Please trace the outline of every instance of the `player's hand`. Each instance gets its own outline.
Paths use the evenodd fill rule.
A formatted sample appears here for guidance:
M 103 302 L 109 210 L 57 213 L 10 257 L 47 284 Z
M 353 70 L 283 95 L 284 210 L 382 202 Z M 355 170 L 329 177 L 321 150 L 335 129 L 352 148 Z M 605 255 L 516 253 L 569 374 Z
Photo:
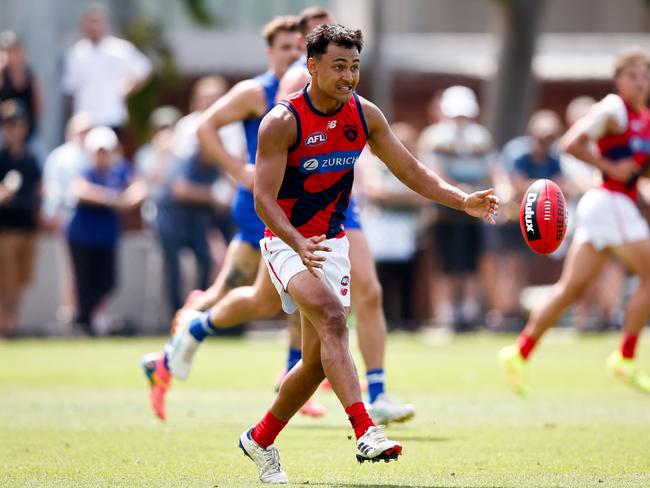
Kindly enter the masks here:
M 640 167 L 633 159 L 626 159 L 615 162 L 609 162 L 605 168 L 605 172 L 607 176 L 614 180 L 625 183 L 629 181 L 634 177 L 639 175 Z
M 14 197 L 15 193 L 7 188 L 6 186 L 0 183 L 0 205 L 1 205 L 8 202 Z
M 494 189 L 490 187 L 490 189 L 469 194 L 466 199 L 464 211 L 469 215 L 476 217 L 485 219 L 489 224 L 496 224 L 495 217 L 497 216 L 500 202 L 498 197 L 494 193 Z
M 327 252 L 331 252 L 331 248 L 322 244 L 321 243 L 326 239 L 325 235 L 320 235 L 307 238 L 302 240 L 298 245 L 297 251 L 301 258 L 303 263 L 314 276 L 317 276 L 315 269 L 324 267 L 321 265 L 326 259 L 324 256 L 315 254 L 318 251 Z

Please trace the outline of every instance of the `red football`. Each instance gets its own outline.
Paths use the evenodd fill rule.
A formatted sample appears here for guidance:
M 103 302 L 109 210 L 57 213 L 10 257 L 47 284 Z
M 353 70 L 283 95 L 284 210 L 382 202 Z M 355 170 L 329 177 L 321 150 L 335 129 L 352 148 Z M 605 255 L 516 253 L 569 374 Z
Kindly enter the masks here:
M 567 209 L 565 199 L 561 190 L 553 181 L 546 179 L 539 179 L 529 186 L 524 195 L 520 209 L 520 225 L 525 242 L 535 252 L 541 254 L 549 254 L 555 251 L 561 244 L 566 233 L 567 223 Z

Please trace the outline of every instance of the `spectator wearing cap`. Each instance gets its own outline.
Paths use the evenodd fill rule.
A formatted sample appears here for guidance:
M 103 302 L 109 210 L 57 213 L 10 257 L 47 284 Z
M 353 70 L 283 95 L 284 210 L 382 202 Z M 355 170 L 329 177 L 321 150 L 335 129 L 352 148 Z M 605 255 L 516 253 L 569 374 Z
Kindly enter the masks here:
M 84 141 L 87 134 L 93 127 L 92 119 L 88 113 L 80 112 L 71 117 L 66 126 L 66 141 L 55 149 L 47 156 L 43 168 L 43 178 L 44 194 L 42 215 L 49 228 L 56 230 L 67 224 L 72 209 L 75 203 L 73 196 L 70 190 L 73 182 L 79 178 L 88 164 L 88 159 L 84 145 Z
M 419 141 L 419 150 L 424 161 L 428 162 L 446 180 L 466 191 L 479 187 L 492 186 L 494 154 L 493 142 L 489 131 L 475 121 L 480 109 L 475 94 L 470 88 L 458 85 L 447 88 L 441 93 L 439 109 L 442 120 L 424 129 Z M 443 276 L 437 288 L 442 291 L 436 301 L 438 318 L 442 323 L 452 322 L 456 331 L 465 331 L 475 324 L 484 322 L 480 316 L 480 297 L 478 282 L 478 268 L 486 243 L 486 230 L 479 220 L 469 218 L 464 214 L 439 205 L 433 231 Z
M 120 212 L 137 207 L 144 199 L 146 192 L 144 184 L 132 181 L 129 167 L 120 156 L 118 139 L 113 130 L 107 127 L 100 126 L 90 130 L 85 139 L 85 147 L 88 153 L 90 164 L 73 186 L 73 192 L 78 201 L 67 229 L 67 238 L 72 259 L 76 290 L 77 313 L 75 322 L 86 333 L 94 335 L 92 321 L 94 314 L 113 288 L 116 281 L 116 258 L 120 229 Z
M 12 99 L 0 103 L 0 118 L 3 136 L 3 145 L 0 149 L 0 335 L 9 336 L 14 334 L 18 324 L 21 301 L 25 289 L 32 281 L 36 248 L 38 213 L 40 204 L 41 178 L 40 168 L 35 158 L 26 146 L 26 139 L 28 131 L 28 113 L 21 101 Z
M 23 44 L 13 31 L 5 31 L 0 34 L 0 102 L 11 99 L 19 99 L 25 107 L 28 127 L 27 138 L 30 139 L 36 131 L 39 118 L 43 110 L 43 98 L 41 86 L 32 70 L 29 66 Z
M 86 11 L 82 17 L 81 26 L 83 37 L 66 54 L 62 81 L 64 93 L 72 98 L 73 108 L 68 112 L 73 113 L 82 111 L 90 114 L 95 124 L 110 127 L 119 134 L 128 121 L 126 99 L 144 86 L 151 72 L 151 63 L 134 45 L 127 41 L 107 34 L 109 28 L 106 11 L 102 7 L 96 6 Z

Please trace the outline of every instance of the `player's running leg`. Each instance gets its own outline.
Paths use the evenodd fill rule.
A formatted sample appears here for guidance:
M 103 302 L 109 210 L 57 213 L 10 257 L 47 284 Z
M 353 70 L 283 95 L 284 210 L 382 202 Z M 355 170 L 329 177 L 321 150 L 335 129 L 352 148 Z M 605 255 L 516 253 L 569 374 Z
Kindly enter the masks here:
M 555 325 L 567 308 L 581 297 L 584 292 L 596 278 L 603 265 L 607 262 L 608 256 L 604 251 L 598 251 L 589 243 L 574 243 L 571 246 L 565 259 L 561 278 L 553 287 L 545 303 L 533 311 L 516 344 L 507 346 L 500 350 L 498 357 L 515 391 L 520 394 L 526 394 L 527 388 L 524 382 L 524 371 L 529 356 L 543 334 L 550 328 Z
M 218 300 L 230 290 L 252 282 L 259 262 L 259 251 L 249 244 L 241 241 L 234 241 L 230 244 L 222 269 L 213 286 L 197 299 L 192 305 L 193 309 L 183 310 L 179 317 L 185 326 L 200 314 L 194 310 L 201 310 L 201 307 L 213 300 Z M 160 353 L 147 353 L 141 360 L 141 366 L 150 386 L 149 400 L 152 408 L 159 419 L 165 420 L 165 396 L 172 384 L 171 355 L 181 346 L 181 342 L 176 342 L 172 339 Z M 182 343 L 187 350 L 180 351 L 183 357 L 189 357 L 191 367 L 191 358 L 199 344 L 192 341 L 185 336 Z M 184 377 L 189 373 L 189 366 Z M 175 322 L 179 321 L 175 317 Z
M 382 428 L 376 427 L 368 415 L 361 399 L 361 393 L 356 370 L 349 351 L 348 334 L 345 311 L 340 301 L 320 276 L 315 276 L 307 271 L 302 271 L 292 277 L 288 283 L 288 292 L 300 309 L 303 322 L 303 360 L 291 370 L 281 385 L 278 395 L 264 418 L 255 426 L 240 437 L 245 450 L 247 437 L 252 439 L 260 450 L 270 449 L 277 436 L 305 401 L 312 395 L 323 378 L 327 376 L 342 405 L 348 414 L 358 440 L 357 456 L 364 460 L 381 459 L 395 459 L 401 452 L 401 445 L 386 438 Z M 251 456 L 260 469 L 260 479 L 266 464 L 272 464 L 274 457 L 269 454 L 259 460 Z
M 273 443 L 278 434 L 301 406 L 311 398 L 317 387 L 325 376 L 320 357 L 320 343 L 319 336 L 311 323 L 304 319 L 302 328 L 306 329 L 302 335 L 302 350 L 305 356 L 287 374 L 282 382 L 277 396 L 273 404 L 261 422 L 240 435 L 239 448 L 258 465 L 260 480 L 267 483 L 284 483 L 288 482 L 286 474 L 282 469 L 278 452 Z
M 278 314 L 281 308 L 280 300 L 271 282 L 265 267 L 259 266 L 257 276 L 253 286 L 241 286 L 231 290 L 209 310 L 200 314 L 188 315 L 187 320 L 180 319 L 173 339 L 168 354 L 170 368 L 174 375 L 180 379 L 186 379 L 190 372 L 194 355 L 200 344 L 209 335 L 213 334 L 218 329 L 223 329 L 259 318 L 267 318 Z
M 289 349 L 286 369 L 283 370 L 282 375 L 278 384 L 278 390 L 280 383 L 291 369 L 299 362 L 302 357 L 301 342 L 301 315 L 297 312 L 289 315 L 288 321 L 289 333 Z M 326 408 L 312 396 L 299 410 L 302 415 L 318 418 L 324 416 L 326 412 Z
M 650 376 L 638 369 L 635 362 L 635 351 L 638 337 L 650 315 L 650 239 L 625 244 L 612 248 L 613 253 L 619 259 L 626 268 L 638 276 L 640 280 L 638 287 L 628 302 L 620 347 L 608 357 L 606 365 L 609 372 L 626 383 L 645 393 L 650 393 Z
M 415 414 L 415 407 L 411 404 L 402 404 L 390 398 L 385 392 L 385 381 L 384 364 L 387 330 L 382 301 L 382 289 L 377 275 L 374 261 L 366 238 L 362 231 L 353 229 L 346 232 L 350 245 L 349 253 L 351 264 L 351 298 L 353 307 L 357 320 L 357 334 L 359 346 L 366 368 L 366 377 L 368 384 L 369 413 L 377 424 L 387 424 L 391 422 L 403 422 L 412 418 Z

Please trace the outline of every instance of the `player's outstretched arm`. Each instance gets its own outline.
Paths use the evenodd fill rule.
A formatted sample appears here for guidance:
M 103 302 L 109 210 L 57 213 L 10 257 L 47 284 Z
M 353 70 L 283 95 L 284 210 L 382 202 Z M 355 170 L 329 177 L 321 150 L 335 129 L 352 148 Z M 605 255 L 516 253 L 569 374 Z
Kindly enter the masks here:
M 331 249 L 319 243 L 325 240 L 325 236 L 319 236 L 307 238 L 303 237 L 290 221 L 278 203 L 277 198 L 285 173 L 289 148 L 293 145 L 297 136 L 296 132 L 296 122 L 292 114 L 283 105 L 278 105 L 267 114 L 262 121 L 258 134 L 258 149 L 256 159 L 254 192 L 255 208 L 260 218 L 272 232 L 297 252 L 301 257 L 304 264 L 313 273 L 313 268 L 323 268 L 321 263 L 325 258 L 315 254 L 316 250 L 329 251 Z
M 402 182 L 414 191 L 428 199 L 467 213 L 475 217 L 483 218 L 491 223 L 495 223 L 494 218 L 498 212 L 499 202 L 492 189 L 467 194 L 458 188 L 448 183 L 421 163 L 412 155 L 408 151 L 395 136 L 382 113 L 375 105 L 360 97 L 369 135 L 368 142 L 373 151 Z
M 251 118 L 262 116 L 266 110 L 266 101 L 264 91 L 261 85 L 253 80 L 246 80 L 237 84 L 208 108 L 201 116 L 197 132 L 198 139 L 206 153 L 236 182 L 252 190 L 253 180 L 252 172 L 248 173 L 246 162 L 232 156 L 225 148 L 218 133 L 219 129 L 229 124 Z

